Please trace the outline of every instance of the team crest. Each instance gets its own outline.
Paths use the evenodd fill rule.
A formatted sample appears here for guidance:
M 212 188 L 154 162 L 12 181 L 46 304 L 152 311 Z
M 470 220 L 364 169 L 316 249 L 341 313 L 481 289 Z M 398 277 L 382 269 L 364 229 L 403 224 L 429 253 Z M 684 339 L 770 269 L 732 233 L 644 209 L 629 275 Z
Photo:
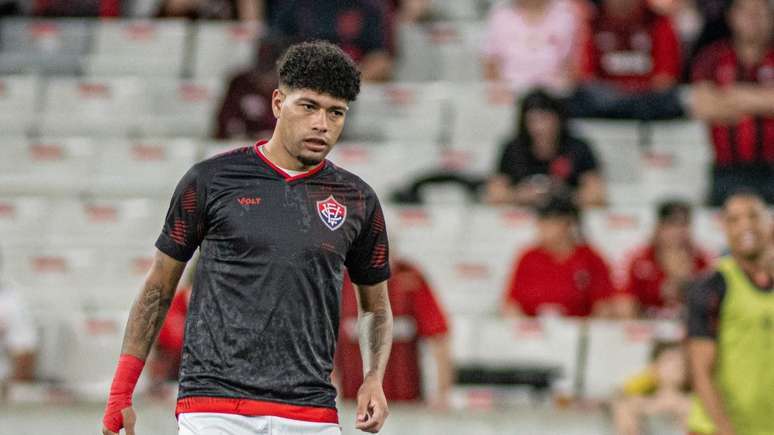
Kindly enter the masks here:
M 336 200 L 331 194 L 327 199 L 317 202 L 317 207 L 318 213 L 322 221 L 331 231 L 335 231 L 343 225 L 346 219 L 347 213 L 347 208 Z

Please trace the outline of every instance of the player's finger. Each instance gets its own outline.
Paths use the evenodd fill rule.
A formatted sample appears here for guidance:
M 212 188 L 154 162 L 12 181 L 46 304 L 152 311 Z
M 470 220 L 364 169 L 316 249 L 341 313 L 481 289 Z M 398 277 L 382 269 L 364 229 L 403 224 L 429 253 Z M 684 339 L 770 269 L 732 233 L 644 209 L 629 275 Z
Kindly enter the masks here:
M 379 431 L 383 425 L 389 413 L 388 409 L 386 408 L 386 404 L 378 402 L 374 402 L 372 407 L 371 420 L 376 426 L 374 431 Z
M 136 416 L 131 408 L 127 408 L 122 411 L 123 416 L 124 420 L 124 426 L 126 435 L 135 435 L 135 430 Z
M 102 434 L 105 435 L 119 435 L 114 432 L 113 432 L 108 429 L 103 427 Z
M 367 421 L 369 417 L 368 412 L 368 408 L 369 398 L 360 395 L 357 397 L 356 418 L 357 424 L 359 424 Z

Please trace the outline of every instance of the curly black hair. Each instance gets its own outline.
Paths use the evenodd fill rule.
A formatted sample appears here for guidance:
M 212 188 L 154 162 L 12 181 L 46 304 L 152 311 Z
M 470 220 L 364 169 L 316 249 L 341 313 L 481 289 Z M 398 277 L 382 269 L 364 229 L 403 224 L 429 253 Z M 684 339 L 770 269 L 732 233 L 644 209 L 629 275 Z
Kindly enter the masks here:
M 278 61 L 277 67 L 280 85 L 293 89 L 309 89 L 351 102 L 355 100 L 360 91 L 361 73 L 354 61 L 342 50 L 334 44 L 324 41 L 312 41 L 299 43 L 291 46 Z

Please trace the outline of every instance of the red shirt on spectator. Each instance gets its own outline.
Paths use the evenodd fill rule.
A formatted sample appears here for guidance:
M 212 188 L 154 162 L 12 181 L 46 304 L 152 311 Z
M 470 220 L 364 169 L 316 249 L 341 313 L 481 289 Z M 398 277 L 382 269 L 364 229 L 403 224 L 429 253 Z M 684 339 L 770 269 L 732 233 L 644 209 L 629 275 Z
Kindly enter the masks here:
M 531 316 L 535 316 L 545 309 L 559 307 L 563 315 L 585 317 L 591 315 L 595 303 L 612 296 L 614 292 L 609 267 L 598 253 L 588 245 L 579 245 L 566 259 L 560 259 L 550 252 L 540 247 L 535 247 L 526 251 L 514 266 L 515 270 L 507 291 L 506 300 L 517 303 L 524 314 Z
M 393 276 L 388 280 L 389 294 L 394 320 L 394 335 L 392 348 L 383 383 L 384 393 L 389 401 L 412 401 L 421 399 L 421 386 L 419 366 L 418 341 L 420 337 L 429 337 L 446 334 L 448 330 L 447 320 L 430 287 L 420 272 L 408 263 L 398 261 L 392 266 Z M 363 380 L 362 362 L 359 350 L 357 328 L 357 304 L 353 286 L 347 276 L 342 291 L 342 306 L 338 346 L 336 356 L 336 373 L 341 385 L 340 395 L 347 399 L 355 399 Z
M 711 125 L 711 136 L 715 151 L 715 163 L 717 167 L 742 166 L 758 165 L 763 166 L 774 164 L 774 116 L 746 116 L 734 125 L 716 123 Z M 735 83 L 744 83 L 768 86 L 774 86 L 774 46 L 770 47 L 767 53 L 757 65 L 749 69 L 740 63 L 731 42 L 721 41 L 713 44 L 701 51 L 693 65 L 692 74 L 693 82 L 710 82 L 719 86 L 729 86 Z
M 665 308 L 668 302 L 663 299 L 662 289 L 666 276 L 656 257 L 656 251 L 654 245 L 648 245 L 638 250 L 630 261 L 627 270 L 626 292 L 636 298 L 642 311 Z M 705 269 L 708 265 L 707 257 L 697 250 L 694 250 L 693 258 L 694 270 L 697 273 Z
M 581 62 L 583 76 L 587 79 L 596 79 L 614 84 L 627 91 L 643 91 L 652 89 L 654 77 L 663 77 L 677 80 L 681 67 L 679 41 L 669 18 L 655 14 L 644 3 L 636 12 L 625 18 L 615 17 L 606 13 L 603 6 L 598 16 L 591 22 L 591 31 L 587 37 Z

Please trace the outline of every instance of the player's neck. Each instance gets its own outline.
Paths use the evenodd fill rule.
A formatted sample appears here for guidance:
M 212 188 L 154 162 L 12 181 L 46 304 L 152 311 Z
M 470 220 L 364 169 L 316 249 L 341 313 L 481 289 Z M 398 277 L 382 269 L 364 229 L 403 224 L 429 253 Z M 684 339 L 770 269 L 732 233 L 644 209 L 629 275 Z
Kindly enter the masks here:
M 286 171 L 305 172 L 311 170 L 315 166 L 309 166 L 305 165 L 289 153 L 288 153 L 286 148 L 276 137 L 272 137 L 269 141 L 262 146 L 261 150 L 266 158 L 270 160 L 273 164 Z

